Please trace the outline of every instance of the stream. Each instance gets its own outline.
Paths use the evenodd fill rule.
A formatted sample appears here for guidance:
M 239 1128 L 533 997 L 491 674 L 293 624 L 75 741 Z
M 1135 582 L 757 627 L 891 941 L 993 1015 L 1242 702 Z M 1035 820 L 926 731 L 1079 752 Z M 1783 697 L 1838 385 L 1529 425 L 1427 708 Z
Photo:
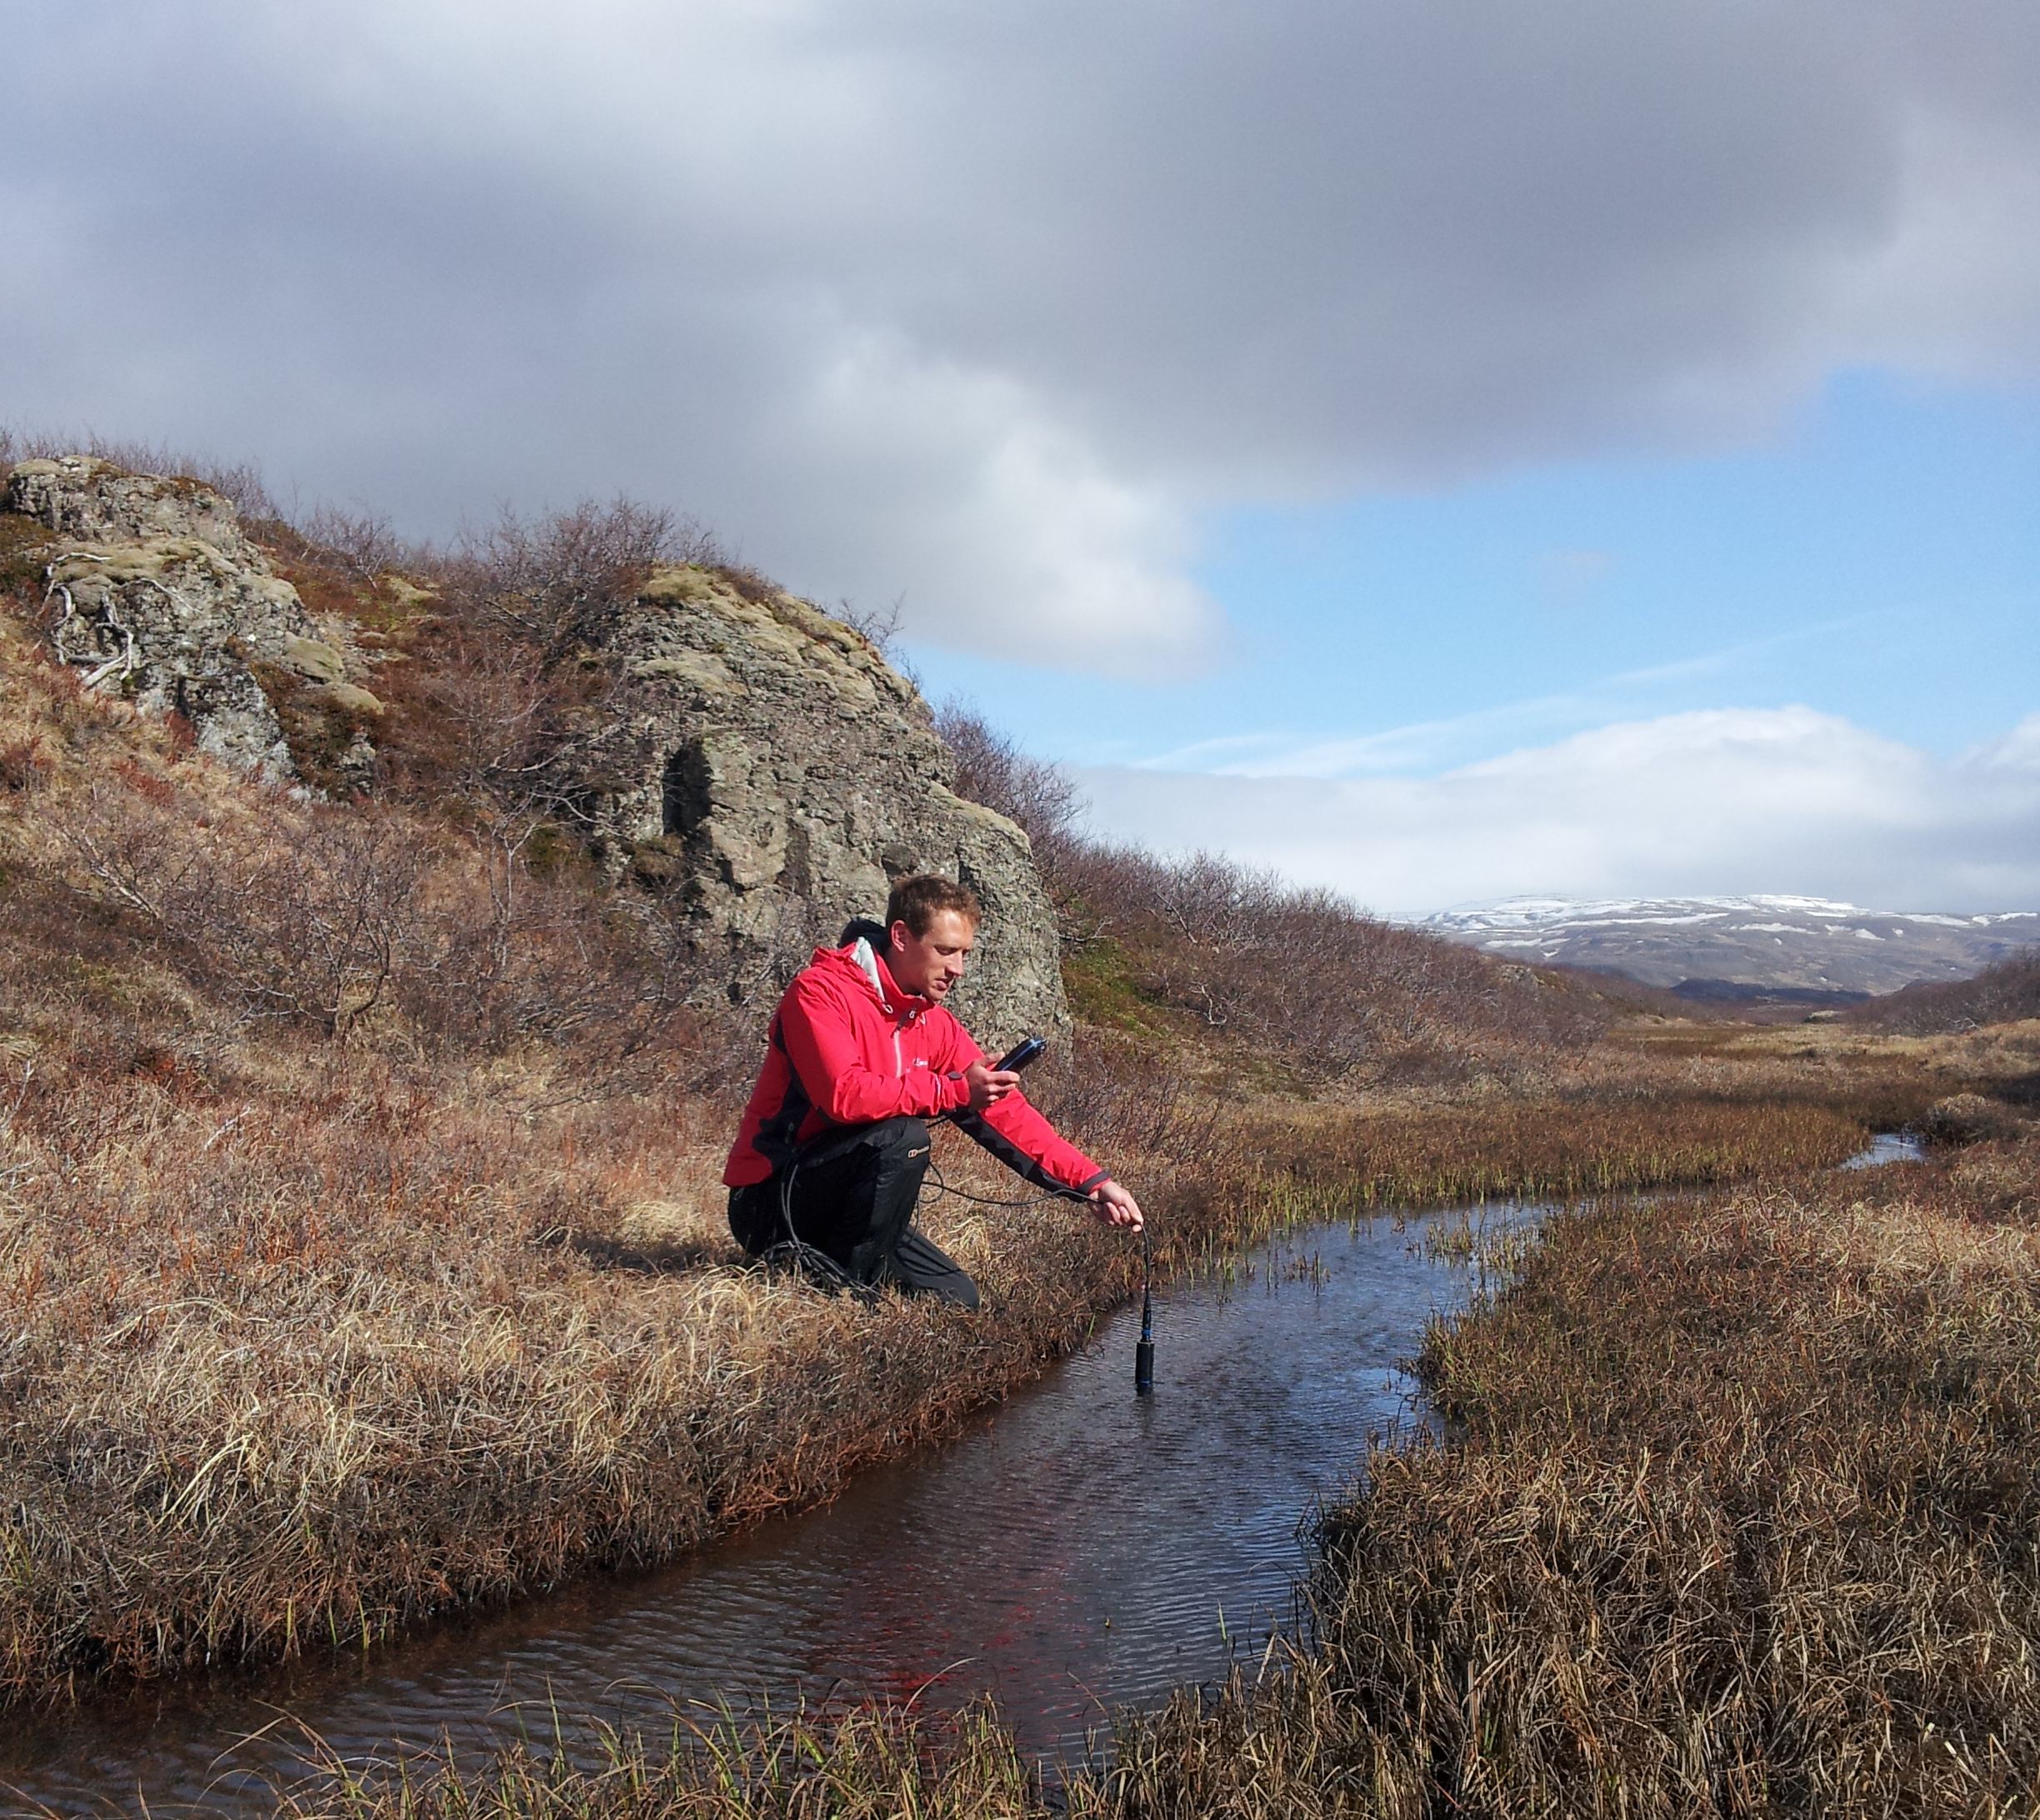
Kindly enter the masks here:
M 949 1706 L 988 1691 L 1031 1752 L 1082 1758 L 1118 1708 L 1154 1705 L 1181 1684 L 1212 1682 L 1297 1621 L 1296 1584 L 1309 1564 L 1307 1528 L 1318 1507 L 1349 1487 L 1370 1435 L 1426 1422 L 1406 1372 L 1430 1318 L 1459 1312 L 1482 1284 L 1480 1255 L 1541 1218 L 1544 1208 L 1499 1202 L 1478 1210 L 1342 1222 L 1275 1239 L 1238 1260 L 1221 1280 L 1190 1279 L 1157 1292 L 1155 1393 L 1137 1399 L 1131 1386 L 1138 1304 L 1107 1317 L 1088 1345 L 971 1422 L 948 1443 L 863 1475 L 829 1506 L 770 1522 L 648 1575 L 592 1577 L 496 1617 L 450 1623 L 369 1656 L 173 1686 L 152 1697 L 12 1720 L 0 1733 L 0 1782 L 9 1812 L 261 1814 L 312 1773 L 316 1748 L 358 1770 L 389 1763 L 398 1749 L 482 1760 L 521 1732 L 595 1757 L 595 1722 L 663 1734 L 674 1718 L 879 1700 Z M 1863 1168 L 1918 1158 L 1911 1142 L 1885 1135 L 1852 1162 Z
M 1467 1214 L 1432 1214 L 1318 1228 L 1258 1248 L 1220 1281 L 1186 1281 L 1158 1292 L 1156 1392 L 1137 1399 L 1131 1383 L 1138 1306 L 1106 1318 L 1088 1346 L 974 1419 L 949 1443 L 862 1476 L 830 1506 L 771 1522 L 647 1576 L 592 1578 L 494 1618 L 449 1624 L 368 1657 L 170 1688 L 148 1698 L 12 1721 L 0 1737 L 0 1783 L 15 1792 L 10 1812 L 262 1813 L 309 1772 L 312 1740 L 355 1768 L 390 1762 L 394 1745 L 481 1758 L 522 1729 L 550 1741 L 555 1714 L 586 1748 L 589 1719 L 662 1733 L 678 1707 L 695 1715 L 877 1698 L 948 1705 L 988 1690 L 1032 1751 L 1080 1755 L 1116 1707 L 1158 1702 L 1178 1684 L 1212 1680 L 1294 1619 L 1296 1577 L 1309 1564 L 1303 1529 L 1318 1505 L 1348 1485 L 1371 1433 L 1422 1420 L 1402 1364 L 1418 1351 L 1428 1318 L 1464 1307 L 1479 1268 L 1466 1261 Z M 1488 1230 L 1529 1223 L 1541 1210 L 1496 1205 L 1473 1217 Z

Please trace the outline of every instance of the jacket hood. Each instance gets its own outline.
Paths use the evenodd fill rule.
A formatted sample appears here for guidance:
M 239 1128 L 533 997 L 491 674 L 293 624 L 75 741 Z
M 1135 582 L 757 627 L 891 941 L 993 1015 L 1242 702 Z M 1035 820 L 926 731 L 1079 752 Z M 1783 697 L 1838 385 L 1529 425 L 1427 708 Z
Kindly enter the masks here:
M 834 948 L 818 948 L 813 954 L 814 963 L 842 968 L 859 977 L 889 1016 L 905 1012 L 917 1018 L 933 1008 L 932 1000 L 906 992 L 893 978 L 881 956 L 891 939 L 884 926 L 861 918 L 853 920 L 844 928 L 842 945 Z

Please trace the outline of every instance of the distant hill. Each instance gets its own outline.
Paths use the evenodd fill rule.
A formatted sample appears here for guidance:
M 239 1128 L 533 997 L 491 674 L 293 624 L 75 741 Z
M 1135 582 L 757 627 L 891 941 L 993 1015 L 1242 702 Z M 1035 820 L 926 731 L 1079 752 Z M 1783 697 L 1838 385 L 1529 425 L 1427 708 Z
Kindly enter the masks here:
M 2040 911 L 1971 915 L 1875 910 L 1807 896 L 1753 896 L 1582 901 L 1522 897 L 1483 907 L 1447 911 L 1425 919 L 1424 927 L 1498 956 L 1615 972 L 1662 988 L 1718 982 L 1806 993 L 1884 993 L 1917 982 L 1957 980 L 2040 940 Z

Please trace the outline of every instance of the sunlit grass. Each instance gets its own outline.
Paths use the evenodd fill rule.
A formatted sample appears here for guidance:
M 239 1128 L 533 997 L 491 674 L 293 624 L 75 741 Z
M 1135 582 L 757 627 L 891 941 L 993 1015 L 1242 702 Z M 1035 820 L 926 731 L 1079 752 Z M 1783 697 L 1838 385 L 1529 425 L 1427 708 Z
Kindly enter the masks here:
M 622 1748 L 594 1768 L 518 1754 L 487 1778 L 356 1792 L 347 1810 L 363 1815 L 1065 1813 L 1089 1817 L 1366 1815 L 2013 1814 L 2031 1812 L 2040 1762 L 2040 1240 L 2002 1184 L 2040 1178 L 2040 1139 L 2028 1138 L 1944 1167 L 1602 1203 L 1550 1216 L 1537 1245 L 1509 1258 L 1514 1285 L 1432 1332 L 1422 1370 L 1454 1437 L 1445 1445 L 1413 1433 L 1370 1450 L 1362 1492 L 1324 1519 L 1313 1645 L 1278 1642 L 1227 1684 L 1121 1721 L 1108 1759 L 1041 1785 L 986 1708 L 951 1719 L 880 1711 Z M 1478 1218 L 1438 1227 L 1441 1251 L 1469 1257 L 1485 1239 Z

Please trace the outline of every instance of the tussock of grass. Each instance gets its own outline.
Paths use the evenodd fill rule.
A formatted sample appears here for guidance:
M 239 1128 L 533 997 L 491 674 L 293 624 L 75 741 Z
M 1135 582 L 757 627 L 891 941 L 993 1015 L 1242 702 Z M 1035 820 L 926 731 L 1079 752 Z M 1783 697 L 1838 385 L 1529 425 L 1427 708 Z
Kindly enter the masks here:
M 762 1814 L 791 1820 L 1029 1820 L 1042 1812 L 1040 1781 L 988 1701 L 952 1715 L 872 1708 L 821 1719 L 805 1714 L 763 1724 L 712 1724 L 682 1719 L 663 1738 L 607 1732 L 597 1761 L 525 1747 L 505 1753 L 487 1773 L 473 1774 L 413 1760 L 390 1781 L 366 1782 L 340 1768 L 318 1788 L 284 1798 L 277 1812 L 297 1820 L 745 1820 Z
M 1375 1449 L 1364 1493 L 1327 1519 L 1315 1648 L 1279 1649 L 1213 1693 L 1183 1692 L 1160 1712 L 1122 1723 L 1112 1765 L 1058 1792 L 1063 1811 L 1103 1820 L 1362 1815 L 2013 1814 L 2032 1812 L 2040 1777 L 2040 1239 L 2028 1222 L 2040 1172 L 2040 1139 L 2031 1136 L 1928 1168 L 1600 1208 L 1561 1216 L 1510 1292 L 1431 1337 L 1423 1370 L 1455 1427 L 1452 1442 Z M 710 1815 L 1049 1810 L 980 1710 L 955 1723 L 879 1714 L 755 1738 L 738 1768 L 735 1740 L 694 1738 L 663 1751 L 622 1745 L 606 1770 L 519 1762 L 492 1785 L 444 1783 L 428 1797 L 357 1792 L 363 1813 Z

